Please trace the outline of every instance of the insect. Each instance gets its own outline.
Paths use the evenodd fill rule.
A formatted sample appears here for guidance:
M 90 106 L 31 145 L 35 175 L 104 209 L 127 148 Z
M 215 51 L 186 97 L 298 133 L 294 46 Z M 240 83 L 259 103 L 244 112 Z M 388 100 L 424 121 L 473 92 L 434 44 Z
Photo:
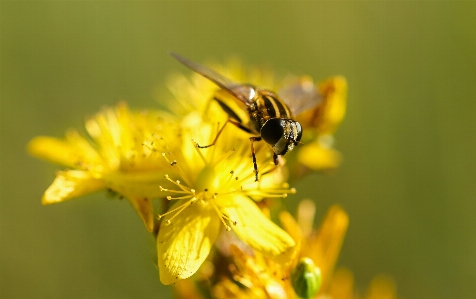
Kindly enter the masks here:
M 246 123 L 222 100 L 216 94 L 214 98 L 229 117 L 227 121 L 219 131 L 211 145 L 197 147 L 206 148 L 214 145 L 225 126 L 229 122 L 241 129 L 256 136 L 250 137 L 252 159 L 254 167 L 255 181 L 259 181 L 258 176 L 258 167 L 253 142 L 263 140 L 272 148 L 274 165 L 278 166 L 278 156 L 284 155 L 300 143 L 303 131 L 301 124 L 292 118 L 304 111 L 317 106 L 321 100 L 321 96 L 312 84 L 303 84 L 299 82 L 283 87 L 278 93 L 246 83 L 237 83 L 202 65 L 189 60 L 175 53 L 170 54 L 187 67 L 215 83 L 220 89 L 225 91 L 236 99 L 245 104 L 250 120 Z

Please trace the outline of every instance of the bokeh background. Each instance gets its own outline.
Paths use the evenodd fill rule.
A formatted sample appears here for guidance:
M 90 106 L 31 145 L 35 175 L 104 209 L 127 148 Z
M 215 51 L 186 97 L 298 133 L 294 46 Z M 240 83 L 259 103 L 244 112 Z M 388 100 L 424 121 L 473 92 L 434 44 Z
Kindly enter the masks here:
M 349 83 L 348 115 L 337 133 L 337 146 L 345 157 L 343 166 L 331 176 L 311 175 L 298 184 L 298 194 L 285 200 L 291 211 L 301 198 L 314 198 L 319 219 L 333 203 L 340 203 L 350 215 L 350 226 L 338 264 L 353 270 L 358 288 L 363 292 L 372 277 L 379 273 L 390 273 L 397 283 L 401 298 L 474 298 L 476 288 L 476 1 L 273 1 L 269 2 L 159 1 L 0 1 L 1 130 L 0 205 L 0 298 L 171 298 L 171 290 L 160 284 L 155 266 L 154 242 L 127 201 L 109 200 L 103 193 L 47 207 L 40 205 L 41 195 L 51 182 L 58 167 L 28 156 L 25 149 L 27 142 L 36 135 L 62 136 L 68 127 L 82 128 L 84 117 L 125 98 L 132 108 L 157 107 L 157 90 L 165 90 L 166 77 L 173 71 L 186 71 L 167 54 L 171 49 L 200 62 L 212 59 L 218 62 L 235 53 L 251 64 L 266 64 L 279 70 L 308 75 L 321 80 L 336 74 L 346 75 Z

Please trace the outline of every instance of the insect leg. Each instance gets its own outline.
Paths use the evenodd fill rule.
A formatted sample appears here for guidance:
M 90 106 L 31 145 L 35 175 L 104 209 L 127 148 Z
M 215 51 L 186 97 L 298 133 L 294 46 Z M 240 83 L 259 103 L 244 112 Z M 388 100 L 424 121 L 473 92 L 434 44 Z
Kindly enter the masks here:
M 195 145 L 199 148 L 207 148 L 213 146 L 217 141 L 220 135 L 224 129 L 228 122 L 236 126 L 244 131 L 249 133 L 253 133 L 251 130 L 239 122 L 236 121 L 230 118 L 228 118 L 224 125 L 222 127 L 218 132 L 215 138 L 211 144 L 204 146 L 197 145 L 199 144 L 195 142 Z
M 254 168 L 255 176 L 255 182 L 259 182 L 258 175 L 259 172 L 256 160 L 256 157 L 253 142 L 255 141 L 259 141 L 263 138 L 259 137 L 250 137 L 251 148 L 252 158 Z
M 274 154 L 273 157 L 275 166 L 274 166 L 270 169 L 261 174 L 261 178 L 265 175 L 271 173 L 280 167 L 284 165 L 285 164 L 281 162 L 283 161 L 279 159 L 279 156 Z
M 215 138 L 211 144 L 205 146 L 201 146 L 197 143 L 195 142 L 196 147 L 201 148 L 207 148 L 215 145 L 218 139 L 228 122 L 231 122 L 230 119 L 228 119 L 218 132 Z
M 254 134 L 254 132 L 245 126 L 243 124 L 232 119 L 228 119 L 228 123 L 229 122 L 242 130 L 248 133 L 253 134 Z

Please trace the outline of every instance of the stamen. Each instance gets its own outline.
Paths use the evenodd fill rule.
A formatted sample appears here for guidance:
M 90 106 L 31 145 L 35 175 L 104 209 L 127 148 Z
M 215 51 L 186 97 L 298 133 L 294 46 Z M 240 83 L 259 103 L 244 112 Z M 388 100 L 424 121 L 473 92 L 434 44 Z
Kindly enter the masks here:
M 207 161 L 201 152 L 199 147 L 198 143 L 193 140 L 195 139 L 193 139 L 191 140 L 194 145 L 194 147 L 201 158 L 205 164 L 206 166 L 208 163 Z
M 174 166 L 178 163 L 177 162 L 176 160 L 170 161 L 167 157 L 165 153 L 162 153 L 162 155 L 167 162 L 172 166 Z
M 237 192 L 242 192 L 249 196 L 271 197 L 274 198 L 286 198 L 289 194 L 293 194 L 297 193 L 295 188 L 287 189 L 245 189 L 241 188 L 240 190 L 236 190 L 229 192 L 225 193 L 221 193 L 221 195 L 226 195 L 231 194 Z
M 162 152 L 162 156 L 169 164 L 170 162 L 170 161 L 167 157 L 165 152 Z
M 221 212 L 214 202 L 214 200 L 211 200 L 209 201 L 217 213 L 221 221 L 225 227 L 226 231 L 231 231 L 231 227 L 225 222 L 225 219 L 231 222 L 235 225 L 236 225 L 236 221 L 233 221 L 227 216 Z M 216 199 L 216 195 L 214 195 L 213 199 Z
M 247 175 L 243 176 L 245 177 L 238 178 L 238 177 L 237 175 L 236 180 L 240 179 L 241 181 L 245 181 L 255 177 L 255 171 L 253 170 L 252 172 Z
M 224 154 L 222 157 L 217 160 L 211 165 L 209 166 L 214 167 L 219 163 L 230 156 L 231 154 L 235 152 L 235 151 L 234 147 L 233 149 Z
M 190 191 L 181 191 L 168 189 L 164 188 L 161 186 L 159 186 L 159 190 L 164 192 L 168 192 L 182 194 L 188 194 L 192 191 L 188 192 Z
M 153 152 L 157 152 L 158 150 L 155 146 L 155 142 L 153 141 L 151 141 L 150 144 L 149 144 L 145 142 L 142 143 L 142 147 L 143 146 L 149 150 Z
M 172 159 L 167 158 L 166 154 L 164 153 L 162 153 L 162 155 L 167 162 L 173 167 L 177 170 L 178 175 L 189 185 L 190 185 L 190 183 L 187 178 L 188 178 L 187 171 L 184 171 L 182 167 L 180 166 L 184 164 L 182 163 L 178 163 L 176 159 L 170 160 Z M 168 155 L 172 158 L 174 158 L 174 156 L 172 152 L 169 152 Z
M 184 191 L 187 192 L 191 192 L 192 189 L 188 190 L 186 187 L 181 185 L 179 180 L 175 181 L 171 180 L 167 174 L 165 176 L 166 179 L 180 188 Z
M 178 197 L 167 196 L 167 198 L 166 196 L 167 200 L 176 200 L 183 199 L 192 198 L 194 197 L 194 193 L 193 195 L 189 195 Z
M 228 178 L 226 182 L 226 183 L 231 182 L 229 181 L 233 178 L 234 172 L 232 169 L 230 172 L 230 176 L 228 176 Z
M 232 220 L 230 217 L 223 213 L 221 214 L 224 216 L 221 216 L 229 221 L 235 226 L 237 225 L 237 221 Z
M 174 212 L 176 212 L 173 216 L 165 221 L 166 225 L 169 225 L 174 218 L 179 214 L 186 208 L 192 204 L 196 202 L 197 198 L 196 197 L 192 197 L 191 200 L 190 200 L 183 204 L 178 207 L 168 211 L 166 213 L 157 215 L 157 219 L 161 219 L 165 216 Z

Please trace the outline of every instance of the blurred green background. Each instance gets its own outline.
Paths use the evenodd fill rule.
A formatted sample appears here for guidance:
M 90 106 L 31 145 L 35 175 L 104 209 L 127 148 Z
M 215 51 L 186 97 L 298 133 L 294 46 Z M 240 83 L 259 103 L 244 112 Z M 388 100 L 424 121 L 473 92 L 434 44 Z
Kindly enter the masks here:
M 36 135 L 62 136 L 68 127 L 82 128 L 82 118 L 125 98 L 132 107 L 158 107 L 154 90 L 163 87 L 168 73 L 186 70 L 167 54 L 171 49 L 200 62 L 210 59 L 221 60 L 235 53 L 251 64 L 267 64 L 277 69 L 306 74 L 321 80 L 336 74 L 346 75 L 349 83 L 348 115 L 337 134 L 337 146 L 345 157 L 343 166 L 332 176 L 313 175 L 300 182 L 297 195 L 285 200 L 292 210 L 298 200 L 308 197 L 316 199 L 319 219 L 331 204 L 340 203 L 350 215 L 350 225 L 339 263 L 353 270 L 359 290 L 364 291 L 371 278 L 379 273 L 389 273 L 395 278 L 401 298 L 475 298 L 476 284 L 476 1 L 323 1 L 222 2 L 124 1 L 0 1 L 1 82 L 0 298 L 171 298 L 171 290 L 160 284 L 155 266 L 155 244 L 127 202 L 107 199 L 103 193 L 47 207 L 40 205 L 41 195 L 51 182 L 58 167 L 27 156 L 25 149 L 27 142 Z

